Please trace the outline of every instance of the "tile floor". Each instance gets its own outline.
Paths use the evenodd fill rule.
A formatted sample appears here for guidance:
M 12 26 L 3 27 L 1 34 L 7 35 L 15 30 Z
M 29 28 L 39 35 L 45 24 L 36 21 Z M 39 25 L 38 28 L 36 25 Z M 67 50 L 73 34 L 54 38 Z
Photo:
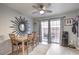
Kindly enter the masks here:
M 79 50 L 70 48 L 68 47 L 64 47 L 57 44 L 51 44 L 51 46 L 47 52 L 46 55 L 79 55 Z
M 41 54 L 42 55 L 79 55 L 79 50 L 67 47 L 60 46 L 59 44 L 49 44 L 50 46 L 46 52 L 46 54 Z M 43 43 L 41 44 L 48 45 L 47 43 Z M 32 55 L 36 55 L 34 52 L 34 54 L 32 53 Z M 31 52 L 33 52 L 33 51 L 29 49 Z M 14 55 L 17 55 L 15 52 Z M 40 55 L 39 52 L 37 55 Z M 37 47 L 36 48 L 39 50 Z M 25 55 L 27 55 L 26 53 Z M 35 49 L 34 48 L 34 50 L 35 50 Z M 21 53 L 21 55 L 22 55 L 22 54 Z

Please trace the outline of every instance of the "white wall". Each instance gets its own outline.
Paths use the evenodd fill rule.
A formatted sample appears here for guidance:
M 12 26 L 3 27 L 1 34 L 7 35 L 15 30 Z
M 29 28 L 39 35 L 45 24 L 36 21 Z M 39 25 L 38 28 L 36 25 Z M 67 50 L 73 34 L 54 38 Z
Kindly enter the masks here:
M 33 19 L 33 30 L 34 32 L 38 32 L 39 34 L 39 20 L 35 19 Z M 36 23 L 36 24 L 35 25 L 35 23 Z
M 29 20 L 30 26 L 30 30 L 31 32 L 33 27 L 32 26 L 32 19 L 27 17 L 28 16 L 24 15 L 21 13 L 6 6 L 2 4 L 0 4 L 0 35 L 3 35 L 5 38 L 6 41 L 9 37 L 8 34 L 13 31 L 10 27 L 12 24 L 10 20 L 15 20 L 15 18 L 13 17 L 17 16 L 17 17 L 21 16 L 25 17 L 26 20 Z

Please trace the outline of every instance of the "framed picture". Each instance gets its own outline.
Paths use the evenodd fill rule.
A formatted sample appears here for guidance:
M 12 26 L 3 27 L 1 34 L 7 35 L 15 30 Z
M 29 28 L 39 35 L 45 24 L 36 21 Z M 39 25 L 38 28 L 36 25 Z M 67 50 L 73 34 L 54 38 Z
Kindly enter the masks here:
M 72 26 L 73 20 L 73 18 L 67 18 L 69 19 L 65 19 L 65 25 L 68 26 Z

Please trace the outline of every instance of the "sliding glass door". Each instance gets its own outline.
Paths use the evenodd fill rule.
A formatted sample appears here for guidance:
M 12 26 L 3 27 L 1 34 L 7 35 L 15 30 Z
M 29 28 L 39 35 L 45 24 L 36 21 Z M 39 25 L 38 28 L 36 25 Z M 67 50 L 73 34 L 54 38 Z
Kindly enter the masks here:
M 42 21 L 41 24 L 41 30 L 42 38 L 42 42 L 48 42 L 48 21 Z
M 48 42 L 48 41 L 52 43 L 60 43 L 60 20 L 58 19 L 55 19 L 48 21 L 49 20 L 41 21 L 41 37 L 42 35 L 41 39 L 42 37 L 42 42 Z
M 50 23 L 50 27 L 51 33 L 50 31 L 51 35 L 51 42 L 54 43 L 59 43 L 60 41 L 60 20 L 58 19 L 59 20 L 55 19 L 57 20 L 51 20 Z

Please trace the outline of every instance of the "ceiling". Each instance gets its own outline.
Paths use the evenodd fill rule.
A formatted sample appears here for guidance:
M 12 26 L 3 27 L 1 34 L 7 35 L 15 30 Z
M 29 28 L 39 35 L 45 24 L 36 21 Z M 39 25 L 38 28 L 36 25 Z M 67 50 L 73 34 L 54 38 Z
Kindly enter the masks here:
M 5 3 L 5 5 L 18 11 L 26 15 L 33 17 L 42 17 L 47 16 L 60 14 L 72 11 L 79 9 L 79 4 L 77 3 L 51 3 L 51 5 L 52 6 L 48 7 L 48 9 L 54 11 L 51 13 L 47 13 L 43 15 L 37 14 L 32 14 L 33 10 L 34 11 L 36 10 L 31 6 L 35 4 L 33 3 Z M 45 4 L 46 4 L 46 3 L 45 2 Z

